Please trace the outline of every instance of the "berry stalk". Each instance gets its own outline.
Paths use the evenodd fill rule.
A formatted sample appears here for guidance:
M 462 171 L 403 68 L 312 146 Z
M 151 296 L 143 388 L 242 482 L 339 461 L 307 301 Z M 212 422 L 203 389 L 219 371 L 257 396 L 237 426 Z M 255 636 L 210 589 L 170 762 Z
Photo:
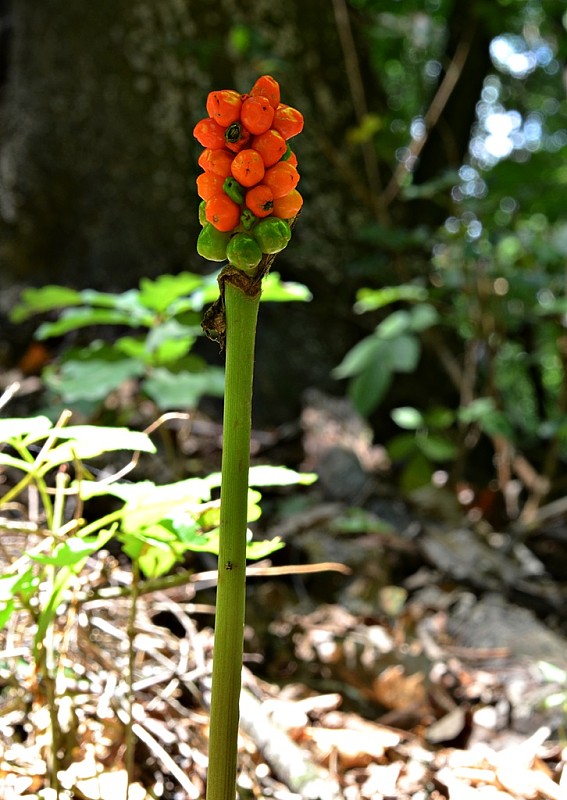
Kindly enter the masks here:
M 220 535 L 210 725 L 207 800 L 234 800 L 235 794 L 239 710 L 245 605 L 246 546 L 248 492 L 248 477 L 250 454 L 251 413 L 255 336 L 260 293 L 251 296 L 230 281 L 226 281 L 224 291 L 226 332 L 225 400 L 224 405 Z

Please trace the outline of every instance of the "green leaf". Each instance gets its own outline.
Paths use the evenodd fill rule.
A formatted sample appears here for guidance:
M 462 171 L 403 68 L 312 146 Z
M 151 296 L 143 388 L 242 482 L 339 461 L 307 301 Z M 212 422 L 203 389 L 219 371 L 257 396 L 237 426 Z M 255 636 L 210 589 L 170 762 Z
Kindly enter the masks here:
M 128 311 L 123 311 L 112 309 L 86 308 L 76 308 L 63 312 L 57 321 L 40 325 L 36 333 L 36 337 L 41 340 L 53 337 L 61 336 L 69 332 L 85 327 L 95 325 L 126 325 L 132 327 L 137 327 L 142 323 Z
M 453 423 L 455 419 L 455 412 L 451 409 L 442 406 L 438 406 L 427 411 L 424 415 L 426 425 L 432 429 L 441 430 L 449 428 Z
M 144 365 L 136 359 L 125 357 L 114 348 L 99 342 L 95 342 L 86 349 L 73 352 L 57 371 L 51 370 L 45 372 L 44 377 L 49 388 L 61 396 L 65 402 L 72 403 L 80 400 L 99 401 L 105 400 L 109 393 L 117 388 L 127 379 L 141 377 L 144 373 Z
M 439 462 L 448 461 L 453 459 L 458 455 L 458 450 L 454 443 L 443 437 L 429 434 L 417 434 L 416 439 L 417 446 L 426 457 L 432 461 Z
M 317 475 L 313 473 L 299 473 L 292 469 L 282 466 L 260 465 L 250 467 L 249 476 L 249 485 L 254 486 L 278 486 L 301 485 L 312 485 L 317 479 Z
M 20 301 L 11 312 L 10 317 L 13 322 L 20 323 L 24 321 L 35 314 L 75 305 L 80 304 L 81 300 L 81 294 L 75 290 L 65 287 L 53 285 L 49 285 L 41 288 L 29 288 L 24 290 L 21 295 Z
M 158 365 L 174 362 L 179 360 L 190 350 L 201 330 L 197 327 L 184 325 L 173 318 L 150 330 L 145 342 L 145 348 L 148 362 Z
M 306 286 L 300 283 L 287 281 L 282 281 L 279 273 L 269 273 L 263 282 L 262 289 L 261 301 L 266 302 L 286 302 L 293 301 L 308 302 L 312 300 L 312 294 Z
M 332 372 L 333 378 L 340 379 L 354 376 L 360 374 L 370 367 L 375 367 L 380 369 L 381 363 L 387 356 L 387 351 L 383 342 L 374 334 L 363 339 L 354 346 L 345 356 L 342 361 Z
M 422 453 L 418 452 L 409 460 L 401 476 L 400 485 L 404 492 L 409 493 L 429 483 L 432 475 L 432 468 L 428 459 Z
M 389 457 L 394 461 L 402 461 L 415 452 L 416 448 L 415 433 L 405 433 L 394 437 L 388 441 L 387 450 Z
M 391 411 L 391 416 L 393 420 L 398 426 L 407 430 L 415 430 L 421 427 L 424 423 L 423 416 L 419 410 L 413 407 L 406 406 L 396 408 Z
M 355 313 L 360 314 L 379 309 L 385 306 L 400 301 L 423 302 L 428 298 L 428 292 L 424 287 L 412 284 L 405 284 L 398 286 L 388 286 L 377 290 L 364 288 L 358 291 L 356 296 L 357 298 L 354 308 Z
M 386 341 L 389 352 L 389 359 L 393 370 L 398 372 L 407 373 L 413 372 L 416 368 L 419 361 L 421 350 L 421 345 L 419 341 L 415 336 L 407 335 L 402 335 Z
M 171 519 L 177 514 L 184 512 L 189 514 L 198 513 L 200 503 L 210 501 L 210 489 L 206 480 L 198 478 L 191 478 L 186 480 L 161 486 L 157 486 L 148 481 L 144 481 L 139 484 L 112 484 L 107 487 L 109 492 L 126 500 L 122 522 L 122 529 L 128 532 L 133 532 L 165 519 Z M 84 484 L 88 491 L 88 484 Z
M 388 390 L 392 382 L 393 374 L 388 362 L 386 360 L 381 364 L 377 364 L 372 368 L 368 368 L 355 377 L 350 383 L 348 389 L 348 395 L 359 413 L 365 416 L 371 413 L 378 405 Z
M 250 560 L 256 560 L 264 558 L 270 555 L 274 552 L 285 547 L 285 543 L 278 536 L 270 540 L 248 542 L 246 550 L 246 558 Z
M 421 303 L 410 310 L 411 322 L 411 329 L 416 332 L 420 332 L 436 324 L 439 320 L 439 315 L 436 309 L 432 305 L 425 303 Z
M 156 449 L 152 441 L 146 434 L 125 428 L 84 425 L 86 426 L 71 426 L 57 430 L 57 438 L 67 440 L 53 448 L 46 453 L 43 463 L 43 470 L 65 463 L 69 463 L 76 459 L 84 460 L 96 457 L 104 453 L 119 450 L 137 451 L 155 453 Z
M 62 543 L 57 545 L 54 550 L 53 555 L 37 554 L 27 553 L 33 560 L 39 563 L 61 567 L 72 567 L 78 564 L 86 557 L 92 554 L 101 548 L 111 539 L 114 534 L 114 530 L 104 530 L 99 532 L 96 536 L 85 536 L 87 537 L 74 536 L 67 539 Z
M 0 419 L 0 442 L 4 442 L 9 443 L 22 438 L 31 436 L 33 441 L 43 436 L 48 434 L 53 424 L 46 416 L 39 415 L 35 417 L 23 418 L 10 418 Z
M 396 338 L 412 330 L 412 314 L 406 310 L 399 310 L 393 312 L 378 325 L 375 331 L 375 335 L 382 339 L 389 339 Z
M 172 372 L 165 368 L 161 367 L 155 369 L 150 377 L 143 382 L 143 389 L 154 402 L 162 409 L 186 409 L 195 407 L 203 396 L 222 396 L 224 389 L 224 369 L 215 367 L 210 367 L 203 371 L 194 373 L 185 371 L 177 373 Z
M 188 272 L 183 272 L 176 275 L 161 275 L 156 279 L 142 278 L 140 282 L 139 302 L 145 307 L 160 314 L 166 312 L 176 301 L 189 295 L 202 286 L 204 281 L 204 277 Z
M 466 406 L 460 407 L 457 413 L 459 420 L 466 424 L 474 423 L 480 421 L 483 417 L 492 412 L 495 408 L 495 404 L 493 398 L 489 397 L 481 397 L 472 401 Z

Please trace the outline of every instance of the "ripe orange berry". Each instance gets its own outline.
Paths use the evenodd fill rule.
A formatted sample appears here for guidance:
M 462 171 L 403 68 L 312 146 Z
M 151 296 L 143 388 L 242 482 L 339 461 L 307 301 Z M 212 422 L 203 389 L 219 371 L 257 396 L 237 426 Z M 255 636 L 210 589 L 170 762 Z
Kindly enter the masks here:
M 291 219 L 298 214 L 303 204 L 303 199 L 300 193 L 295 189 L 294 189 L 283 197 L 274 200 L 273 207 L 273 216 L 286 219 Z
M 279 161 L 286 151 L 286 144 L 284 139 L 277 131 L 270 129 L 264 133 L 253 137 L 252 142 L 252 148 L 258 151 L 262 157 L 266 169 Z
M 262 182 L 272 190 L 274 200 L 283 197 L 296 187 L 299 181 L 299 174 L 294 166 L 287 161 L 280 161 L 266 171 Z
M 279 104 L 275 112 L 272 124 L 272 127 L 280 133 L 285 140 L 287 140 L 298 134 L 303 130 L 304 122 L 303 115 L 297 109 L 283 104 Z
M 275 110 L 280 102 L 280 88 L 278 82 L 272 77 L 268 75 L 263 75 L 255 83 L 250 92 L 250 95 L 255 96 L 259 96 L 267 98 L 271 105 Z
M 297 157 L 296 157 L 295 153 L 291 151 L 289 156 L 286 160 L 286 161 L 297 169 L 298 163 Z
M 233 90 L 222 90 L 209 93 L 206 103 L 206 108 L 210 118 L 214 119 L 217 123 L 223 127 L 227 127 L 239 119 L 242 102 L 239 93 Z
M 251 134 L 240 122 L 233 122 L 226 130 L 224 134 L 225 145 L 230 150 L 234 152 L 239 152 L 247 146 L 250 140 Z
M 235 156 L 231 166 L 231 171 L 234 178 L 244 187 L 251 187 L 260 182 L 264 176 L 265 169 L 262 157 L 256 150 L 250 149 L 244 149 Z
M 223 192 L 212 196 L 207 202 L 205 208 L 206 219 L 219 231 L 231 231 L 238 225 L 240 218 L 240 206 L 232 200 Z
M 225 134 L 225 130 L 211 118 L 204 118 L 197 123 L 193 131 L 193 135 L 203 147 L 214 149 L 221 149 L 226 147 Z
M 204 172 L 196 178 L 198 196 L 205 200 L 209 200 L 214 195 L 222 192 L 224 179 L 219 175 L 212 172 Z
M 201 154 L 198 160 L 199 166 L 206 171 L 212 172 L 224 178 L 228 177 L 231 173 L 231 165 L 234 157 L 232 153 L 226 150 L 221 150 L 205 149 Z
M 240 118 L 245 127 L 253 134 L 261 134 L 268 130 L 271 126 L 274 115 L 274 110 L 267 98 L 258 96 L 251 96 L 244 101 L 241 109 Z
M 257 217 L 265 217 L 271 214 L 274 202 L 272 190 L 267 186 L 263 184 L 258 184 L 246 193 L 245 204 L 250 211 Z

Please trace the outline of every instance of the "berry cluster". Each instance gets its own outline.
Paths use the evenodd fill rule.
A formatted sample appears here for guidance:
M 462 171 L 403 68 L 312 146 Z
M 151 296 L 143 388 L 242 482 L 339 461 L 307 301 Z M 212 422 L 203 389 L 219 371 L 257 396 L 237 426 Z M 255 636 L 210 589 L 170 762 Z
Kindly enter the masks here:
M 199 215 L 203 228 L 198 238 L 197 249 L 200 255 L 212 261 L 228 261 L 249 274 L 253 274 L 264 255 L 277 253 L 287 245 L 291 236 L 290 221 L 299 213 L 303 200 L 296 188 L 299 180 L 297 160 L 288 143 L 289 139 L 301 132 L 304 118 L 299 111 L 280 102 L 280 89 L 276 79 L 266 75 L 258 79 L 248 94 L 242 95 L 233 90 L 214 91 L 208 95 L 206 106 L 208 116 L 198 122 L 193 131 L 194 136 L 204 148 L 198 162 L 204 172 L 197 177 L 197 191 L 202 200 Z

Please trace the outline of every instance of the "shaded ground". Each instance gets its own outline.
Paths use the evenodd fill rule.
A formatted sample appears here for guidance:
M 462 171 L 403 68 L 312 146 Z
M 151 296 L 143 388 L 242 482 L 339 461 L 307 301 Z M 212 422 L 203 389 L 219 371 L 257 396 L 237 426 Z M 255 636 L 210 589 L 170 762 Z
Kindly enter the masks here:
M 409 507 L 390 492 L 385 454 L 373 445 L 364 424 L 342 403 L 311 394 L 297 431 L 257 432 L 253 446 L 256 461 L 298 461 L 321 476 L 315 487 L 266 493 L 261 536 L 281 535 L 288 545 L 269 562 L 250 566 L 241 723 L 239 793 L 241 798 L 362 798 L 563 800 L 567 795 L 565 724 L 567 662 L 564 559 L 567 548 L 562 503 L 541 510 L 530 531 L 497 530 L 441 492 Z M 133 775 L 130 800 L 161 797 L 173 800 L 204 797 L 215 575 L 214 560 L 190 560 L 175 575 L 177 585 L 142 583 L 132 617 L 131 570 L 121 554 L 104 552 L 91 557 L 57 626 L 59 662 L 55 687 L 46 686 L 33 666 L 31 617 L 23 612 L 13 617 L 0 643 L 0 798 L 56 798 L 47 776 L 53 770 L 50 725 L 58 728 L 60 798 L 112 800 L 125 796 L 128 767 Z M 177 430 L 177 444 L 192 458 L 210 466 L 218 460 L 218 427 L 203 419 L 190 431 Z M 4 568 L 30 543 L 24 525 L 32 512 L 19 508 L 20 530 L 2 520 Z M 55 715 L 50 713 L 50 691 L 56 692 Z M 135 671 L 132 688 L 127 680 L 129 666 Z

